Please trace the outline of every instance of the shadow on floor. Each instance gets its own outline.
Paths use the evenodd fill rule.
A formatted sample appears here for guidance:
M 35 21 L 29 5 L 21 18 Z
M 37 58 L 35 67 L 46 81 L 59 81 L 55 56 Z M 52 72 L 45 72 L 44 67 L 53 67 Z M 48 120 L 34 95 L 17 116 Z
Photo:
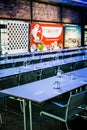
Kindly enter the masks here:
M 35 107 L 33 109 L 33 130 L 62 130 L 66 130 L 65 124 L 63 123 L 45 116 L 40 117 L 39 114 L 39 109 Z M 4 110 L 3 108 L 1 112 L 2 114 L 3 123 L 1 127 L 0 125 L 0 130 L 24 130 L 23 121 L 23 114 L 21 113 L 13 113 L 9 111 Z M 81 119 L 83 118 L 78 118 L 74 120 L 69 122 L 69 126 L 71 129 L 72 130 L 86 130 L 87 128 L 87 120 Z M 29 124 L 29 118 L 27 118 L 28 126 Z M 1 106 L 0 108 L 1 110 Z M 60 128 L 61 126 L 61 129 Z

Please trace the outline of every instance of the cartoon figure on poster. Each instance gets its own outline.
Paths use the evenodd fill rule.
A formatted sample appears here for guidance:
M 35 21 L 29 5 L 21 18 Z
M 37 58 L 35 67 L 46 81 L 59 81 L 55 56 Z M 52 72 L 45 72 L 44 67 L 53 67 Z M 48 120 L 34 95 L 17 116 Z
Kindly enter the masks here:
M 31 51 L 39 51 L 48 50 L 52 50 L 56 49 L 63 48 L 63 26 L 59 24 L 51 24 L 47 23 L 49 24 L 44 23 L 46 24 L 40 23 L 31 23 L 30 34 L 30 47 Z
M 44 45 L 42 41 L 43 36 L 42 33 L 42 29 L 39 24 L 36 24 L 31 31 L 31 36 L 32 34 L 34 43 L 32 44 L 32 48 L 34 51 L 38 49 L 37 48 L 40 50 L 43 50 L 44 49 Z

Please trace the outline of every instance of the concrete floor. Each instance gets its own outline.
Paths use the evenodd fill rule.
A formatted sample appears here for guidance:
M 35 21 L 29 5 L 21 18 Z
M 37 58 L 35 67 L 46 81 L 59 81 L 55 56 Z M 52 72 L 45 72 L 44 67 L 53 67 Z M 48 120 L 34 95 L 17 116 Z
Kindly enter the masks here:
M 40 109 L 36 106 L 34 106 L 33 109 L 33 130 L 66 130 L 65 124 L 60 122 L 57 120 L 55 120 L 45 116 L 40 117 L 39 114 L 40 110 L 39 112 Z M 2 107 L 0 107 L 2 115 L 3 123 L 0 127 L 0 130 L 24 130 L 23 127 L 23 114 L 19 112 L 17 113 L 12 113 L 14 112 L 4 110 Z M 81 118 L 78 118 L 74 120 L 69 122 L 69 126 L 71 129 L 72 130 L 87 130 L 87 120 L 85 120 Z M 27 122 L 29 126 L 29 120 L 27 117 Z

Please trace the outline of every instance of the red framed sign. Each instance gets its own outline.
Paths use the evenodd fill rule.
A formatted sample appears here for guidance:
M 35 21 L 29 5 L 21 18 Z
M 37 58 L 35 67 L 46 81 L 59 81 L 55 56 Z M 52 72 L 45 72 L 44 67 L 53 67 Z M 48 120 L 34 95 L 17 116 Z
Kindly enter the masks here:
M 47 24 L 43 23 L 31 23 L 30 26 L 30 50 L 33 51 L 37 51 L 35 50 L 39 51 L 50 50 L 61 48 L 63 48 L 63 25 L 61 24 L 53 24 L 45 23 Z

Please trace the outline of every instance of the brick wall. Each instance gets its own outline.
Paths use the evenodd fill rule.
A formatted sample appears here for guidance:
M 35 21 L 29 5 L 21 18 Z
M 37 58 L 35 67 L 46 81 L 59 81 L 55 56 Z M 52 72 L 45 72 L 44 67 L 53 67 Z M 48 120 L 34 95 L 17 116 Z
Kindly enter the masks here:
M 56 7 L 58 6 L 52 6 L 54 5 L 40 3 L 34 2 L 33 5 L 33 20 L 37 20 L 48 21 L 55 21 L 60 22 L 60 8 Z
M 63 7 L 62 16 L 62 22 L 69 23 L 80 23 L 80 12 L 77 10 Z
M 49 0 L 39 0 L 39 2 L 33 2 L 32 13 L 32 20 L 44 21 L 53 22 L 57 22 L 74 23 L 81 23 L 81 19 L 80 16 L 81 16 L 79 11 L 78 8 L 74 9 L 70 7 L 70 8 L 63 6 L 62 7 L 63 11 L 61 12 L 61 10 L 60 5 L 56 4 L 58 5 L 53 5 L 49 3 Z M 19 20 L 17 19 L 27 20 L 31 20 L 31 14 L 30 10 L 31 6 L 30 8 L 31 5 L 29 0 L 1 0 L 0 3 L 0 18 L 10 18 L 15 19 Z M 61 15 L 62 13 L 62 22 L 61 19 Z M 42 1 L 44 2 L 41 2 Z
M 0 1 L 0 18 L 8 18 L 23 19 L 30 19 L 30 5 L 29 0 L 4 0 Z

